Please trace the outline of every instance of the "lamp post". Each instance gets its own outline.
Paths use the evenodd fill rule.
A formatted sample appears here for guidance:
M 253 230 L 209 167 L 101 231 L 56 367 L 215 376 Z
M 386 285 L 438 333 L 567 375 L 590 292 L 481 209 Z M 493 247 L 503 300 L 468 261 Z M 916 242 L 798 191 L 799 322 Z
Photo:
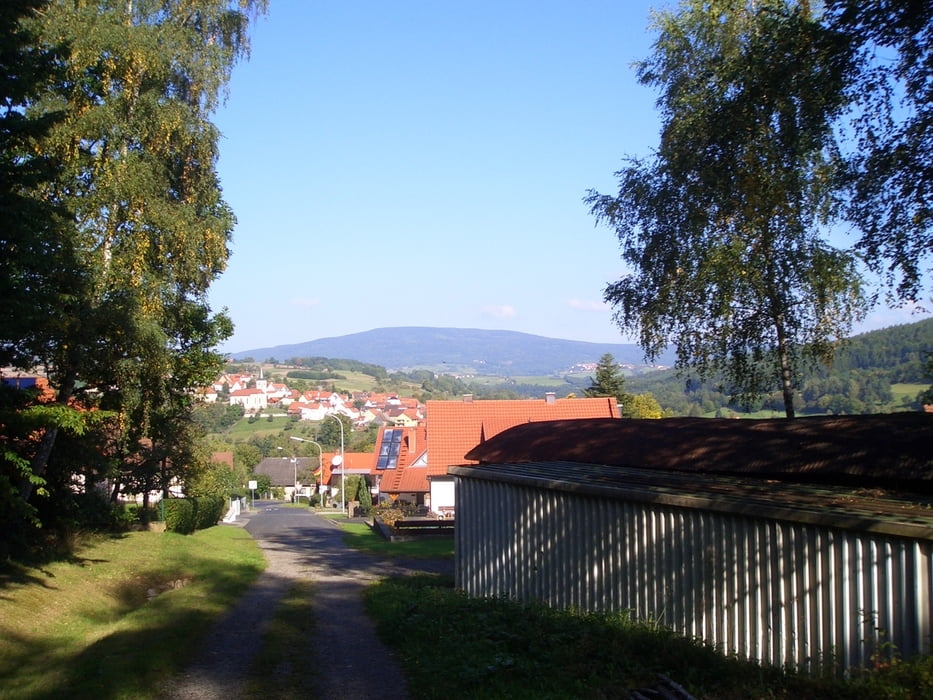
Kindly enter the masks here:
M 290 436 L 290 439 L 296 441 L 314 444 L 319 450 L 319 465 L 320 479 L 318 492 L 321 496 L 321 500 L 323 505 L 323 453 L 322 446 L 316 441 L 295 436 Z
M 341 503 L 342 513 L 346 514 L 345 474 L 344 447 L 344 431 L 343 424 L 337 415 L 331 414 L 325 414 L 325 417 L 330 417 L 337 421 L 340 428 L 341 443 L 340 446 L 339 465 L 341 469 Z M 336 458 L 332 461 L 336 462 Z

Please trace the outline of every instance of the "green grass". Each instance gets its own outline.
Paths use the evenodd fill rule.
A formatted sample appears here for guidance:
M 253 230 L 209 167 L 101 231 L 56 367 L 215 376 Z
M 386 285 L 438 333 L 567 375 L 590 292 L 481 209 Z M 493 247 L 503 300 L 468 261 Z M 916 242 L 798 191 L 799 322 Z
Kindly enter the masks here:
M 416 540 L 400 542 L 390 542 L 371 529 L 368 525 L 359 523 L 341 522 L 340 526 L 345 532 L 344 542 L 351 548 L 383 556 L 390 556 L 424 558 L 454 558 L 454 546 L 453 537 L 424 538 Z
M 242 528 L 215 527 L 187 536 L 170 533 L 140 532 L 90 539 L 67 561 L 50 563 L 39 568 L 7 565 L 0 578 L 0 698 L 30 699 L 64 697 L 153 698 L 160 680 L 180 670 L 191 658 L 212 621 L 233 604 L 266 566 L 259 548 Z
M 423 576 L 387 579 L 366 589 L 365 609 L 375 620 L 381 637 L 399 656 L 416 700 L 471 698 L 550 699 L 628 697 L 628 691 L 653 685 L 663 673 L 697 697 L 721 700 L 757 698 L 834 698 L 840 699 L 933 698 L 933 663 L 896 664 L 889 669 L 857 676 L 851 682 L 809 677 L 724 656 L 712 648 L 650 624 L 632 621 L 626 614 L 590 614 L 552 610 L 540 605 L 503 600 L 471 599 L 455 591 L 449 577 Z
M 919 384 L 897 383 L 891 385 L 893 403 L 895 406 L 902 405 L 905 398 L 912 401 L 916 398 L 918 394 L 925 391 L 930 388 L 930 384 Z
M 281 432 L 284 427 L 290 423 L 291 419 L 285 415 L 278 417 L 274 417 L 271 422 L 266 418 L 258 418 L 254 422 L 250 423 L 248 418 L 244 418 L 238 421 L 227 431 L 223 435 L 232 440 L 243 439 L 255 436 L 261 437 L 267 435 L 277 434 Z

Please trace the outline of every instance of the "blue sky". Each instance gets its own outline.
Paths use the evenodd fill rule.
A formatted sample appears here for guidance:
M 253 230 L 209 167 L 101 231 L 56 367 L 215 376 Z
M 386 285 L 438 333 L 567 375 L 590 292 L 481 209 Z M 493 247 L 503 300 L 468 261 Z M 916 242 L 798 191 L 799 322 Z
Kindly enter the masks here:
M 395 326 L 427 326 L 500 329 L 593 342 L 626 342 L 601 300 L 603 287 L 624 273 L 612 231 L 595 225 L 582 200 L 589 187 L 610 194 L 624 156 L 649 154 L 659 129 L 654 92 L 637 84 L 631 64 L 651 53 L 650 8 L 666 5 L 638 0 L 591 2 L 505 0 L 462 3 L 402 0 L 398 2 L 271 0 L 269 13 L 252 27 L 252 57 L 235 68 L 227 102 L 214 118 L 222 136 L 219 169 L 225 197 L 238 218 L 228 269 L 211 289 L 211 306 L 228 309 L 237 329 L 223 349 L 240 351 Z M 913 320 L 901 314 L 875 314 L 868 327 Z

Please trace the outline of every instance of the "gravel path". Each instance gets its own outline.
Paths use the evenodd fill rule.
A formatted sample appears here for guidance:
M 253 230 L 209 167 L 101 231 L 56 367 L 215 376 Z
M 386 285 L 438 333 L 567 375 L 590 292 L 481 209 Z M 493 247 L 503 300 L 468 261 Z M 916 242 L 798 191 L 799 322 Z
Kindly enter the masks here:
M 167 700 L 235 700 L 243 698 L 243 684 L 261 644 L 262 638 L 279 602 L 296 580 L 312 580 L 314 592 L 312 602 L 315 625 L 309 648 L 315 650 L 313 667 L 320 698 L 403 700 L 409 697 L 406 680 L 389 650 L 379 641 L 373 624 L 363 611 L 361 594 L 365 584 L 386 576 L 420 571 L 453 574 L 453 562 L 418 560 L 403 561 L 378 559 L 344 547 L 342 531 L 329 520 L 306 510 L 260 507 L 243 517 L 235 526 L 245 527 L 261 546 L 269 565 L 242 599 L 209 632 L 201 654 L 184 673 L 169 683 L 161 696 Z

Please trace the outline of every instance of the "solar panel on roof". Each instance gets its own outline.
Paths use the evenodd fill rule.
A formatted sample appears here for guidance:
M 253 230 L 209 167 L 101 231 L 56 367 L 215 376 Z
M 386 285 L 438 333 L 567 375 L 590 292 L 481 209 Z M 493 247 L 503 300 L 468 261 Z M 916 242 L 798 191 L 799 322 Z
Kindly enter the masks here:
M 389 470 L 396 469 L 398 461 L 403 430 L 399 428 L 394 428 L 390 429 L 386 429 L 383 434 L 376 466 L 377 470 Z

